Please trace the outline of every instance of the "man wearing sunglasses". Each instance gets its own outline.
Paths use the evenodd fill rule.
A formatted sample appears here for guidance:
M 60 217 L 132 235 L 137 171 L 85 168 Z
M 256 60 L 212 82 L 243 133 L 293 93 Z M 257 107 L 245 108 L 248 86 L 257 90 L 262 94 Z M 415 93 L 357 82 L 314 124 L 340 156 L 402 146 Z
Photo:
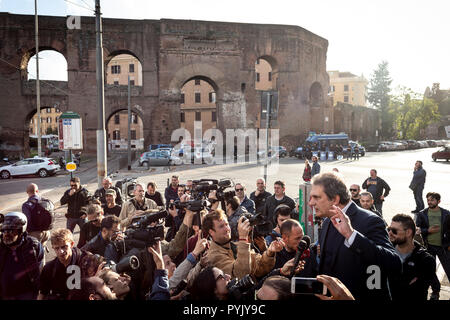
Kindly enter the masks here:
M 361 207 L 360 200 L 360 189 L 359 185 L 355 184 L 352 184 L 349 189 L 351 194 L 352 201 L 356 204 Z
M 387 229 L 389 234 L 389 238 L 402 261 L 402 270 L 401 275 L 390 278 L 390 286 L 393 300 L 410 301 L 426 301 L 429 287 L 435 274 L 436 263 L 432 255 L 427 252 L 425 248 L 420 245 L 417 241 L 413 241 L 416 230 L 416 226 L 413 220 L 410 216 L 403 214 L 398 214 L 393 217 L 390 225 Z
M 76 224 L 81 229 L 85 222 L 86 215 L 80 209 L 85 206 L 89 203 L 90 194 L 88 190 L 81 186 L 80 180 L 77 176 L 70 179 L 70 188 L 64 194 L 60 200 L 61 205 L 68 204 L 67 214 L 66 215 L 67 221 L 66 228 L 70 230 L 73 234 Z
M 235 188 L 236 195 L 238 198 L 240 202 L 240 206 L 244 207 L 247 211 L 253 214 L 255 213 L 255 205 L 254 201 L 249 199 L 246 195 L 245 193 L 246 189 L 244 185 L 241 183 L 236 183 Z
M 101 223 L 104 217 L 103 210 L 100 205 L 96 204 L 92 204 L 86 207 L 87 221 L 83 226 L 80 231 L 80 235 L 77 247 L 81 248 L 88 242 L 92 239 L 100 232 L 101 228 Z

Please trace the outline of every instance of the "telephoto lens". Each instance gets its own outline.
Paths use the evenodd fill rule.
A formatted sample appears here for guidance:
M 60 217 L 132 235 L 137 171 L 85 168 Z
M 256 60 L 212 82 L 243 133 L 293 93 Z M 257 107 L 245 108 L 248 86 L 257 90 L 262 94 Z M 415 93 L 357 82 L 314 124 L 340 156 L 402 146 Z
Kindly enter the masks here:
M 112 263 L 110 265 L 110 269 L 115 272 L 121 274 L 121 273 L 129 271 L 138 269 L 140 265 L 138 258 L 134 255 L 130 256 L 125 257 L 116 264 Z

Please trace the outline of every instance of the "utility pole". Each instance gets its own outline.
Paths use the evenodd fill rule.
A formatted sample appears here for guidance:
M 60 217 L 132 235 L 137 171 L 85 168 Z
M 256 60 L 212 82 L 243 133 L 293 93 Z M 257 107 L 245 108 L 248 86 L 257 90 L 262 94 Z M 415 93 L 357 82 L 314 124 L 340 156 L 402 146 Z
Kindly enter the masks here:
M 97 138 L 97 164 L 98 186 L 100 189 L 103 180 L 106 176 L 107 172 L 106 143 L 105 117 L 104 96 L 104 78 L 103 57 L 102 34 L 102 28 L 100 8 L 100 0 L 96 0 L 95 3 L 96 29 L 96 69 L 98 113 Z
M 268 153 L 269 155 L 269 132 L 270 124 L 271 104 L 271 93 L 268 93 L 267 95 L 267 99 L 266 118 L 266 160 L 264 166 L 264 179 L 267 186 L 267 167 L 269 158 Z
M 40 93 L 39 70 L 39 50 L 38 29 L 38 25 L 37 4 L 37 0 L 35 0 L 35 35 L 36 57 L 36 88 L 37 110 L 37 134 L 38 152 L 38 156 L 40 157 L 42 156 L 41 133 L 41 118 L 40 97 Z
M 127 138 L 128 144 L 128 170 L 131 170 L 131 90 L 130 81 L 130 77 L 128 74 L 128 140 Z

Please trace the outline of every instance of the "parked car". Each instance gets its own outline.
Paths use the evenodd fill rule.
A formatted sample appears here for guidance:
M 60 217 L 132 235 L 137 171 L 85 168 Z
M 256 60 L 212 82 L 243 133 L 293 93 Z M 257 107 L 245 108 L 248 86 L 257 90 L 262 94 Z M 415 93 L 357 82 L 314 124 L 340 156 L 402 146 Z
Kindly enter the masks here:
M 415 140 L 407 140 L 408 145 L 408 149 L 416 149 L 420 148 L 420 144 Z
M 447 161 L 449 161 L 450 157 L 450 146 L 446 146 L 448 147 L 444 147 L 433 153 L 432 152 L 432 157 L 433 161 L 437 161 L 439 159 L 444 159 Z
M 150 144 L 148 148 L 149 152 L 150 151 L 163 148 L 168 148 L 172 149 L 173 147 L 172 145 L 168 144 Z
M 56 161 L 50 158 L 42 157 L 35 156 L 34 158 L 27 158 L 19 161 L 13 164 L 7 165 L 0 168 L 0 175 L 2 179 L 7 179 L 13 176 L 30 175 L 35 174 L 43 178 L 55 174 L 58 169 L 60 168 Z
M 392 141 L 394 142 L 390 142 L 393 144 L 394 148 L 394 150 L 405 150 L 408 148 L 405 145 L 399 142 L 395 141 Z
M 426 140 L 430 148 L 431 147 L 436 147 L 438 146 L 435 140 Z
M 167 166 L 172 165 L 181 164 L 181 159 L 175 156 L 171 155 L 169 151 L 165 150 L 155 150 L 151 151 L 145 152 L 141 155 L 139 162 L 139 166 Z
M 402 140 L 394 140 L 396 141 L 392 141 L 398 146 L 399 146 L 398 150 L 407 150 L 408 148 L 408 143 L 406 141 Z
M 448 142 L 445 140 L 436 140 L 437 147 L 438 146 L 440 146 L 445 147 Z

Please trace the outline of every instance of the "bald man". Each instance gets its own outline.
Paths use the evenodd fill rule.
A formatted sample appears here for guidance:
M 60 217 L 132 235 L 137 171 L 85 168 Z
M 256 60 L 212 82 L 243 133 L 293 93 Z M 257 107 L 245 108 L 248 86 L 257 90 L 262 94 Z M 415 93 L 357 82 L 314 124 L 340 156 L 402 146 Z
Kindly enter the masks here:
M 26 192 L 28 196 L 28 200 L 22 205 L 22 212 L 26 215 L 27 219 L 27 231 L 29 235 L 34 237 L 40 241 L 45 248 L 46 243 L 50 236 L 50 231 L 46 230 L 37 230 L 35 226 L 33 225 L 31 217 L 36 211 L 35 209 L 37 204 L 41 199 L 37 185 L 31 182 L 27 187 Z
M 357 205 L 361 207 L 360 200 L 360 186 L 356 184 L 352 184 L 349 189 L 351 194 L 352 201 L 356 203 Z

